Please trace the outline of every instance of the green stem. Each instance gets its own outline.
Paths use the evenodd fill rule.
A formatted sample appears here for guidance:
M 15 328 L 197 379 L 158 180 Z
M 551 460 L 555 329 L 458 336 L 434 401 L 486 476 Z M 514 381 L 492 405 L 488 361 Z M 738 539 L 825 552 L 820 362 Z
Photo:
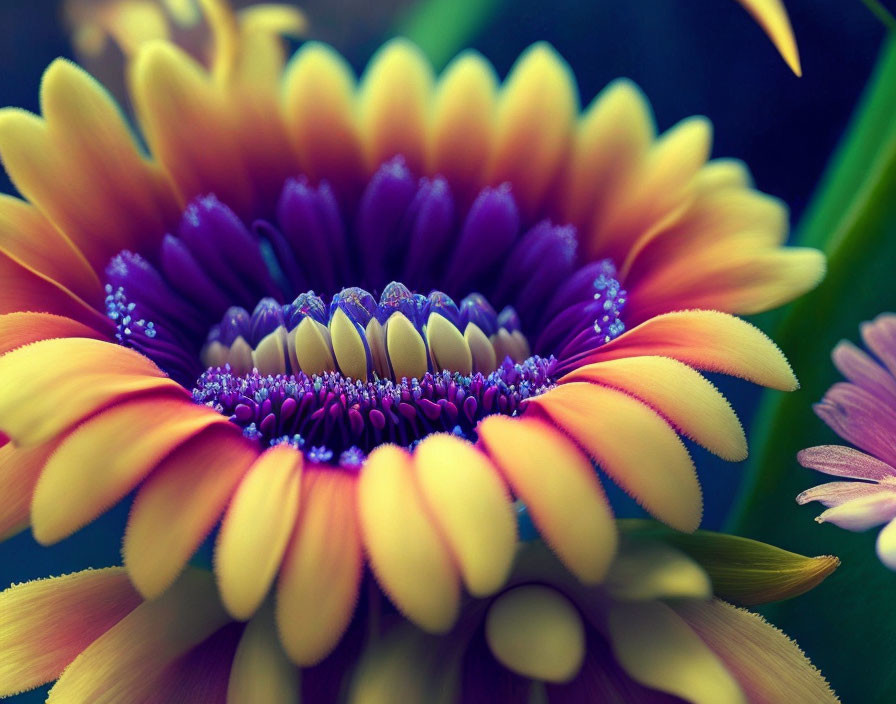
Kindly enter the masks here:
M 888 9 L 878 0 L 862 0 L 866 6 L 884 25 L 890 32 L 896 33 L 896 19 Z

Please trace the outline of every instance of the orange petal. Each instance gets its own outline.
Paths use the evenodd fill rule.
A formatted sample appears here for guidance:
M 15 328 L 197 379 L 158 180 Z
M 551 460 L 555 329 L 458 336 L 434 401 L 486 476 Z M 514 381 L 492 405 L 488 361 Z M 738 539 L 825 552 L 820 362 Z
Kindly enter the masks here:
M 226 424 L 212 427 L 180 446 L 164 459 L 138 492 L 132 507 L 123 543 L 124 562 L 135 586 L 147 598 L 157 598 L 175 579 L 221 515 L 243 476 L 257 456 L 257 449 L 242 437 L 237 428 Z
M 516 418 L 494 415 L 481 422 L 477 429 L 480 439 L 504 475 L 513 491 L 525 504 L 540 534 L 569 569 L 585 583 L 596 583 L 602 580 L 615 553 L 617 542 L 617 533 L 611 509 L 591 463 L 567 437 L 542 420 L 531 418 Z
M 246 620 L 254 613 L 264 599 L 277 572 L 294 526 L 299 507 L 299 485 L 303 455 L 290 446 L 281 446 L 269 449 L 257 459 L 243 479 L 227 510 L 218 535 L 214 565 L 223 602 L 230 613 L 241 620 Z
M 435 632 L 446 632 L 456 620 L 460 602 L 459 576 L 452 557 L 428 514 L 418 488 L 411 457 L 405 450 L 391 445 L 385 445 L 378 448 L 370 455 L 362 469 L 358 490 L 360 525 L 372 568 L 380 584 L 403 614 L 427 630 Z
M 752 16 L 762 27 L 794 74 L 801 77 L 802 73 L 797 45 L 786 10 L 781 0 L 737 0 Z
M 190 570 L 169 590 L 157 600 L 144 602 L 86 648 L 66 669 L 50 692 L 47 702 L 53 704 L 111 704 L 115 702 L 151 702 L 159 694 L 159 682 L 164 680 L 164 670 L 179 657 L 207 638 L 230 620 L 216 597 L 212 575 L 198 570 Z
M 176 186 L 182 203 L 196 197 L 212 193 L 238 213 L 244 215 L 249 212 L 253 194 L 238 146 L 233 115 L 229 112 L 220 86 L 216 85 L 196 62 L 171 44 L 159 41 L 149 43 L 142 47 L 131 67 L 132 93 L 138 118 L 151 150 L 157 157 Z
M 516 521 L 508 491 L 496 468 L 483 453 L 468 442 L 450 434 L 433 434 L 424 439 L 415 450 L 414 461 L 419 488 L 429 513 L 451 550 L 467 588 L 475 596 L 484 596 L 493 593 L 505 583 L 514 556 L 516 544 Z
M 724 662 L 740 684 L 750 701 L 803 701 L 821 704 L 833 704 L 839 701 L 820 672 L 813 666 L 795 642 L 758 615 L 716 599 L 711 602 L 699 602 L 683 601 L 671 606 Z
M 577 88 L 570 68 L 548 43 L 536 43 L 522 53 L 508 75 L 500 95 L 496 118 L 494 143 L 485 179 L 494 185 L 508 180 L 512 185 L 515 198 L 525 214 L 531 216 L 537 211 L 548 189 L 555 179 L 570 146 L 574 119 L 578 108 Z
M 586 381 L 618 389 L 628 393 L 651 406 L 671 422 L 680 432 L 726 460 L 741 461 L 747 457 L 747 444 L 743 429 L 729 403 L 715 387 L 701 375 L 685 364 L 669 358 L 644 356 L 618 359 L 580 367 L 561 378 L 560 382 Z
M 29 522 L 30 507 L 35 487 L 42 470 L 58 444 L 54 441 L 34 448 L 19 449 L 10 443 L 0 447 L 0 495 L 4 498 L 0 504 L 0 540 L 7 538 L 25 528 Z
M 326 179 L 342 193 L 352 193 L 359 188 L 363 175 L 361 148 L 355 118 L 355 80 L 351 69 L 343 58 L 331 48 L 318 42 L 308 42 L 296 53 L 287 66 L 284 77 L 283 98 L 283 109 L 289 136 L 298 154 L 303 171 L 314 180 Z
M 566 169 L 557 192 L 560 203 L 559 214 L 563 220 L 581 227 L 587 225 L 598 205 L 618 197 L 620 187 L 644 158 L 654 137 L 655 130 L 650 106 L 641 90 L 626 78 L 610 83 L 595 99 L 580 119 Z
M 626 394 L 612 389 L 587 383 L 575 382 L 561 385 L 530 401 L 551 416 L 556 423 L 591 454 L 607 474 L 658 519 L 679 530 L 691 532 L 699 525 L 702 509 L 702 498 L 695 470 L 687 451 L 674 431 L 665 420 L 647 406 Z
M 36 342 L 49 339 L 78 337 L 85 338 L 102 339 L 96 330 L 81 323 L 66 317 L 44 313 L 17 312 L 0 315 L 0 356 L 17 348 Z
M 427 154 L 427 169 L 429 173 L 442 175 L 450 182 L 453 192 L 463 197 L 472 198 L 474 189 L 480 185 L 483 170 L 482 155 L 488 153 L 491 143 L 497 98 L 497 78 L 491 65 L 478 53 L 466 51 L 453 60 L 443 72 L 434 93 L 432 122 Z
M 0 593 L 0 610 L 3 614 L 3 637 L 0 643 L 0 696 L 9 696 L 55 680 L 77 655 L 140 604 L 141 599 L 131 586 L 122 567 L 88 570 L 59 577 L 17 584 Z
M 162 391 L 187 398 L 187 393 L 177 383 L 166 377 L 151 361 L 134 351 L 111 343 L 86 338 L 66 338 L 40 341 L 12 351 L 0 357 L 0 379 L 17 381 L 0 386 L 0 428 L 19 445 L 32 446 L 46 441 L 105 406 L 148 391 Z
M 421 51 L 408 40 L 396 39 L 384 45 L 372 58 L 362 78 L 358 93 L 359 131 L 368 170 L 372 172 L 382 163 L 397 154 L 402 154 L 413 173 L 423 172 L 425 143 L 433 80 L 431 65 Z
M 294 662 L 301 665 L 312 665 L 324 658 L 338 643 L 349 623 L 357 601 L 363 560 L 356 502 L 356 476 L 338 469 L 337 468 L 306 469 L 302 479 L 302 503 L 295 529 L 279 577 L 276 600 L 276 619 L 284 648 Z
M 736 317 L 715 311 L 695 310 L 663 314 L 645 321 L 577 362 L 582 364 L 636 356 L 664 356 L 679 360 L 697 369 L 736 376 L 772 388 L 787 391 L 798 389 L 798 383 L 785 357 L 778 347 L 759 329 Z
M 213 424 L 229 423 L 226 418 L 210 409 L 184 399 L 149 396 L 121 403 L 89 419 L 66 437 L 46 464 L 35 489 L 31 510 L 32 525 L 35 538 L 44 545 L 52 544 L 70 535 L 112 506 L 127 494 L 175 448 Z

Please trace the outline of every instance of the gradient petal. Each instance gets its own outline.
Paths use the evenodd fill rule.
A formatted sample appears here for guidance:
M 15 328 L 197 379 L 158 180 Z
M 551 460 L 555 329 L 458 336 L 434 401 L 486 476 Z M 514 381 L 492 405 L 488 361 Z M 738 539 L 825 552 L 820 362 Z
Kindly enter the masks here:
M 234 657 L 228 684 L 227 704 L 254 704 L 261 702 L 268 704 L 291 704 L 300 701 L 299 670 L 289 661 L 280 644 L 272 608 L 266 606 L 254 616 L 245 629 Z
M 822 401 L 814 406 L 815 413 L 841 437 L 892 466 L 896 466 L 896 412 L 883 405 L 872 395 L 860 387 L 847 383 L 836 383 L 827 392 Z
M 570 440 L 542 420 L 527 417 L 515 418 L 493 415 L 480 423 L 476 429 L 480 439 L 515 494 L 526 506 L 540 534 L 567 567 L 583 582 L 593 584 L 602 580 L 614 556 L 618 538 L 611 508 L 590 462 Z
M 802 71 L 797 46 L 786 10 L 781 0 L 737 0 L 752 16 L 762 27 L 794 74 L 801 77 Z
M 590 454 L 607 474 L 658 519 L 681 531 L 694 531 L 699 524 L 702 508 L 702 500 L 695 470 L 687 451 L 674 431 L 663 419 L 647 406 L 624 393 L 604 387 L 581 382 L 574 382 L 559 386 L 529 402 L 546 413 Z
M 879 488 L 877 492 L 846 501 L 824 511 L 816 519 L 819 523 L 828 522 L 850 531 L 860 532 L 892 520 L 896 515 L 896 489 L 883 490 Z
M 832 353 L 832 358 L 837 369 L 847 379 L 878 398 L 889 407 L 896 407 L 896 380 L 889 371 L 876 362 L 872 357 L 850 342 L 844 340 L 837 344 Z
M 805 449 L 798 453 L 797 460 L 804 467 L 817 470 L 831 475 L 871 481 L 896 480 L 896 468 L 874 457 L 853 448 L 837 445 L 825 445 Z
M 16 312 L 0 315 L 0 356 L 17 348 L 36 342 L 49 339 L 79 337 L 97 339 L 103 339 L 101 335 L 93 328 L 87 326 L 75 320 L 62 316 L 44 313 L 22 312 Z
M 32 497 L 40 475 L 48 459 L 59 443 L 54 441 L 32 448 L 20 449 L 10 442 L 0 448 L 0 495 L 4 498 L 0 504 L 0 540 L 10 537 L 28 526 Z

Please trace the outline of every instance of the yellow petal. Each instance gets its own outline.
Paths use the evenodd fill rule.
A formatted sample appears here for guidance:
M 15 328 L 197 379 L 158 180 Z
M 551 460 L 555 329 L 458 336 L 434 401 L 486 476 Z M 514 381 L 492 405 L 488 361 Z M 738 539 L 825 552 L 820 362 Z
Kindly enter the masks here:
M 412 43 L 403 39 L 395 39 L 384 45 L 372 58 L 363 76 L 358 93 L 359 124 L 363 148 L 368 170 L 373 171 L 382 163 L 398 153 L 403 156 L 412 172 L 418 174 L 423 171 L 425 143 L 433 80 L 431 65 L 421 51 Z
M 463 375 L 471 375 L 473 367 L 472 354 L 464 337 L 454 325 L 441 315 L 431 313 L 426 328 L 427 339 L 435 370 L 441 370 L 456 371 Z
M 419 488 L 430 514 L 447 542 L 469 591 L 475 596 L 484 596 L 493 593 L 504 584 L 511 566 L 516 542 L 516 520 L 507 490 L 496 469 L 483 453 L 466 441 L 449 434 L 435 434 L 427 437 L 415 448 L 414 461 Z
M 536 43 L 524 52 L 511 70 L 500 95 L 496 118 L 494 143 L 486 173 L 486 180 L 493 184 L 510 181 L 517 202 L 527 216 L 536 212 L 555 177 L 569 148 L 578 99 L 574 78 L 569 67 L 547 43 Z
M 55 680 L 78 654 L 140 604 L 141 599 L 131 586 L 122 568 L 108 568 L 99 570 L 88 570 L 59 577 L 14 585 L 0 593 L 0 610 L 3 614 L 3 637 L 0 641 L 0 696 L 9 696 Z
M 716 599 L 711 602 L 697 602 L 685 601 L 673 604 L 673 608 L 714 652 L 727 664 L 729 669 L 736 677 L 751 702 L 802 701 L 820 704 L 836 704 L 839 700 L 821 674 L 806 657 L 795 642 L 758 615 Z
M 702 509 L 702 498 L 693 463 L 677 435 L 665 420 L 647 406 L 628 395 L 609 388 L 578 382 L 561 385 L 531 401 L 550 415 L 556 423 L 589 452 L 607 474 L 658 519 L 679 530 L 692 532 L 699 525 Z
M 12 351 L 0 357 L 0 379 L 17 381 L 0 385 L 0 428 L 19 445 L 33 446 L 46 441 L 98 410 L 116 401 L 153 390 L 188 398 L 182 387 L 164 375 L 151 361 L 134 351 L 103 341 L 79 338 L 43 340 Z
M 333 349 L 339 368 L 343 375 L 358 380 L 366 380 L 368 373 L 368 353 L 362 333 L 341 309 L 337 309 L 330 321 L 329 328 Z
M 564 220 L 580 226 L 586 225 L 597 206 L 618 196 L 619 189 L 633 169 L 639 166 L 653 139 L 655 130 L 650 106 L 641 90 L 628 79 L 620 79 L 611 83 L 599 94 L 581 117 L 559 191 L 560 209 Z
M 67 537 L 108 509 L 133 489 L 173 449 L 211 425 L 228 423 L 224 416 L 183 399 L 175 399 L 153 396 L 122 403 L 95 416 L 81 425 L 65 438 L 47 463 L 36 486 L 31 507 L 31 514 L 34 536 L 41 544 L 49 545 Z
M 737 0 L 753 17 L 760 25 L 769 37 L 787 64 L 797 76 L 801 76 L 802 72 L 797 45 L 786 10 L 781 0 Z
M 710 161 L 699 171 L 696 180 L 698 190 L 711 191 L 725 189 L 733 189 L 744 190 L 753 188 L 753 180 L 748 167 L 742 160 L 730 158 L 718 158 Z
M 350 621 L 358 596 L 362 565 L 361 541 L 357 514 L 356 479 L 353 475 L 334 468 L 306 469 L 302 478 L 302 500 L 298 520 L 279 577 L 276 596 L 276 619 L 284 648 L 293 661 L 301 665 L 312 665 L 324 658 L 338 643 Z
M 428 366 L 428 359 L 427 350 L 422 337 L 407 317 L 400 313 L 395 313 L 386 321 L 386 346 L 389 362 L 395 379 L 419 379 L 426 373 Z
M 473 368 L 473 372 L 477 373 L 488 374 L 497 368 L 497 359 L 494 347 L 489 339 L 481 329 L 473 323 L 468 323 L 464 332 L 464 338 L 471 352 Z
M 604 588 L 617 599 L 638 601 L 655 599 L 678 598 L 709 599 L 713 593 L 713 586 L 708 575 L 694 560 L 673 547 L 657 541 L 626 540 L 607 577 Z
M 558 683 L 568 682 L 577 675 L 585 656 L 585 632 L 579 613 L 567 599 L 554 589 L 543 586 L 521 586 L 500 595 L 490 607 L 486 618 L 485 633 L 488 644 L 496 659 L 511 670 L 524 677 Z
M 497 99 L 497 78 L 491 65 L 478 53 L 466 50 L 448 65 L 440 77 L 433 99 L 433 116 L 427 154 L 428 173 L 444 176 L 461 197 L 473 197 L 471 191 L 480 185 L 483 169 L 482 154 L 488 154 L 491 144 Z M 470 184 L 464 193 L 465 184 Z
M 386 348 L 386 342 L 385 329 L 381 323 L 373 316 L 365 328 L 365 334 L 371 354 L 371 359 L 374 370 L 380 378 L 385 379 L 389 378 L 391 374 Z
M 299 485 L 302 457 L 299 452 L 287 445 L 270 449 L 260 456 L 242 480 L 222 522 L 216 547 L 214 565 L 223 603 L 235 618 L 246 620 L 254 613 L 263 600 L 277 572 L 294 526 L 299 507 Z
M 227 691 L 227 704 L 294 704 L 300 701 L 300 671 L 289 661 L 280 644 L 271 607 L 266 606 L 253 617 L 243 633 L 233 660 Z
M 252 353 L 253 366 L 264 374 L 285 374 L 287 370 L 286 330 L 281 326 L 264 337 L 258 344 Z
M 707 644 L 666 604 L 654 601 L 618 603 L 611 605 L 607 619 L 608 633 L 617 661 L 634 680 L 651 688 L 679 696 L 694 704 L 747 704 L 747 700 L 737 682 Z
M 612 512 L 591 463 L 568 438 L 541 420 L 493 415 L 481 422 L 477 429 L 480 438 L 514 492 L 526 506 L 540 534 L 570 570 L 587 584 L 601 581 L 614 555 L 617 543 L 617 534 Z
M 17 448 L 12 442 L 0 447 L 0 495 L 4 498 L 0 504 L 0 541 L 24 529 L 28 524 L 32 497 L 40 475 L 48 459 L 58 445 L 56 441 L 51 442 L 32 448 Z
M 284 115 L 290 138 L 299 157 L 302 170 L 315 180 L 325 179 L 342 192 L 358 188 L 363 171 L 361 149 L 355 119 L 355 81 L 351 68 L 338 52 L 319 42 L 306 42 L 287 65 L 284 77 L 283 100 Z
M 140 489 L 133 503 L 123 543 L 124 562 L 135 586 L 147 598 L 156 598 L 169 587 L 223 512 L 238 483 L 258 455 L 256 448 L 242 437 L 238 430 L 223 425 L 214 426 L 182 445 L 165 458 Z
M 452 557 L 428 514 L 419 491 L 410 455 L 396 446 L 385 445 L 378 448 L 370 455 L 362 469 L 358 490 L 360 522 L 364 542 L 372 568 L 381 586 L 406 617 L 432 632 L 445 632 L 452 626 L 458 613 L 460 593 L 459 576 Z
M 151 701 L 157 692 L 159 677 L 168 665 L 226 624 L 230 619 L 217 600 L 212 575 L 198 570 L 190 570 L 169 590 L 157 600 L 144 602 L 94 642 L 70 664 L 50 692 L 47 702 L 54 704 L 112 704 L 125 701 Z
M 729 403 L 713 385 L 697 372 L 683 363 L 668 358 L 643 356 L 624 358 L 581 367 L 562 377 L 561 382 L 586 381 L 615 388 L 633 395 L 661 413 L 682 433 L 726 460 L 741 461 L 747 457 L 747 444 L 743 429 Z
M 584 359 L 582 363 L 645 355 L 671 357 L 697 369 L 736 376 L 767 387 L 787 391 L 794 391 L 799 385 L 785 357 L 778 347 L 759 329 L 740 319 L 724 313 L 703 310 L 667 313 L 650 319 L 603 346 L 595 353 Z
M 294 370 L 300 370 L 309 376 L 327 371 L 335 371 L 336 365 L 328 339 L 329 335 L 326 327 L 310 318 L 305 317 L 293 332 L 289 333 L 290 354 Z

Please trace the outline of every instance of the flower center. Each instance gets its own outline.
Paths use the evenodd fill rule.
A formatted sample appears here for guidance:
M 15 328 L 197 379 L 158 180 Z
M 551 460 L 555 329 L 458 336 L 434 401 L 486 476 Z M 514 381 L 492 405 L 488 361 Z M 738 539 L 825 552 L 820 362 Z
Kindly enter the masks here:
M 476 422 L 489 413 L 515 414 L 525 399 L 548 390 L 576 358 L 621 334 L 626 297 L 611 261 L 578 262 L 576 229 L 543 221 L 525 228 L 509 186 L 487 187 L 461 211 L 445 179 L 413 178 L 400 156 L 380 166 L 359 198 L 340 200 L 324 182 L 314 187 L 303 179 L 286 182 L 272 219 L 246 222 L 212 195 L 195 199 L 187 208 L 175 233 L 164 236 L 158 251 L 145 255 L 124 251 L 114 257 L 106 270 L 107 314 L 116 324 L 116 340 L 143 353 L 193 394 L 195 401 L 213 407 L 265 445 L 286 442 L 302 447 L 309 460 L 354 465 L 382 441 L 410 445 L 431 432 L 448 431 L 472 437 Z

